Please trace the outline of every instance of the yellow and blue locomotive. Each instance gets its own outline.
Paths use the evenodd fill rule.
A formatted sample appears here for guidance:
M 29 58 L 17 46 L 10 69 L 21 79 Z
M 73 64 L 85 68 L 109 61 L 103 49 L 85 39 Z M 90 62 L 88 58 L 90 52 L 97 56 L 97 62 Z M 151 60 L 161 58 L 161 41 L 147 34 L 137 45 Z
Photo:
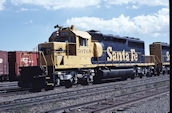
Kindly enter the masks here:
M 99 32 L 92 30 L 86 32 L 78 30 L 72 25 L 71 27 L 63 28 L 58 25 L 54 27 L 59 29 L 51 34 L 48 42 L 42 43 L 38 45 L 39 59 L 38 57 L 39 66 L 25 67 L 21 68 L 21 77 L 19 83 L 19 87 L 31 87 L 35 89 L 41 89 L 43 88 L 48 89 L 52 89 L 56 86 L 61 85 L 65 85 L 65 87 L 70 87 L 74 84 L 79 83 L 84 84 L 88 84 L 89 82 L 96 83 L 100 83 L 107 80 L 132 78 L 133 79 L 137 76 L 141 77 L 146 76 L 158 75 L 169 71 L 169 45 L 162 43 L 157 42 L 150 45 L 150 56 L 145 56 L 144 42 L 137 38 L 127 37 L 122 37 L 110 35 L 105 35 Z

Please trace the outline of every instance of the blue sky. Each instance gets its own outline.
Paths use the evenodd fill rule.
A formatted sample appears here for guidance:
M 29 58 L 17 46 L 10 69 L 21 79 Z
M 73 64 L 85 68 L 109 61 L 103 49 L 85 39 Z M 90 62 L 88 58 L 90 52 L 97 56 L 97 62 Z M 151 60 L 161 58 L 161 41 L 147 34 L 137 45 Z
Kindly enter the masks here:
M 9 51 L 30 51 L 34 49 L 39 43 L 46 42 L 51 34 L 55 29 L 52 27 L 57 24 L 66 27 L 71 26 L 72 24 L 76 26 L 77 29 L 86 31 L 92 29 L 97 30 L 105 34 L 109 34 L 139 38 L 145 42 L 145 51 L 148 56 L 149 52 L 149 45 L 153 42 L 164 42 L 169 43 L 169 0 L 106 0 L 0 0 L 0 50 Z

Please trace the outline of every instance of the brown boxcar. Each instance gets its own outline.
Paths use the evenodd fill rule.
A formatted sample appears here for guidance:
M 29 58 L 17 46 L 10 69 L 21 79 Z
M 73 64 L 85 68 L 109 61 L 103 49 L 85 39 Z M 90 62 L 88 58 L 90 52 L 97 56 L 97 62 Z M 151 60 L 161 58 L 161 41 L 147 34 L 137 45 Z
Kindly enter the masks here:
M 10 81 L 12 81 L 17 80 L 20 75 L 20 67 L 35 66 L 37 66 L 37 62 L 38 54 L 37 52 L 33 52 L 19 51 L 15 51 L 13 52 L 8 52 L 8 56 L 9 68 L 9 77 Z
M 4 51 L 0 51 L 0 81 L 3 81 L 8 80 L 8 52 Z

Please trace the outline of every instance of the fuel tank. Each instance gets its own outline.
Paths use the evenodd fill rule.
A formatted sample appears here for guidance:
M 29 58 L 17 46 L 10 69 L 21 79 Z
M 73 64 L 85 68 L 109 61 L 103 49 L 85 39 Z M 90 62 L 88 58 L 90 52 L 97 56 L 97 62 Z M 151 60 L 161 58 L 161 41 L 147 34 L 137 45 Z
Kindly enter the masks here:
M 110 78 L 115 78 L 113 79 L 118 78 L 123 78 L 121 79 L 131 78 L 135 76 L 135 70 L 133 69 L 113 69 L 109 70 L 101 70 L 97 71 L 97 72 L 94 79 L 96 79 L 96 81 L 109 79 Z

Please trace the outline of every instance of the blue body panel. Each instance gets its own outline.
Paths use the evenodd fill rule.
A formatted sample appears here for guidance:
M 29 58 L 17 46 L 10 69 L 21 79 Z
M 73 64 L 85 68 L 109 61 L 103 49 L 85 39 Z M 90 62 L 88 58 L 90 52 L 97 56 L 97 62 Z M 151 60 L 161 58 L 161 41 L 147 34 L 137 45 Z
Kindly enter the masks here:
M 167 63 L 170 61 L 170 49 L 169 45 L 166 44 L 162 44 L 162 62 Z
M 93 57 L 91 60 L 93 64 L 98 64 L 96 63 L 103 64 L 107 64 L 124 63 L 142 63 L 144 62 L 143 55 L 145 54 L 144 49 L 144 41 L 143 41 L 136 39 L 125 37 L 117 37 L 113 36 L 103 35 L 98 34 L 98 35 L 95 33 L 89 33 L 92 35 L 92 39 L 97 41 L 102 44 L 103 50 L 104 51 L 101 57 L 100 56 L 98 60 L 95 60 Z M 137 55 L 137 59 L 133 60 L 132 59 L 133 53 L 131 56 L 131 50 L 134 50 Z M 108 54 L 108 48 L 112 48 L 112 52 L 111 50 Z M 126 54 L 128 54 L 128 56 L 129 60 L 126 60 L 127 56 Z M 113 60 L 112 56 L 115 57 Z M 121 55 L 121 56 L 119 55 L 120 53 Z M 121 61 L 120 59 L 121 57 Z M 115 56 L 116 55 L 118 56 Z M 111 60 L 108 60 L 109 59 Z

